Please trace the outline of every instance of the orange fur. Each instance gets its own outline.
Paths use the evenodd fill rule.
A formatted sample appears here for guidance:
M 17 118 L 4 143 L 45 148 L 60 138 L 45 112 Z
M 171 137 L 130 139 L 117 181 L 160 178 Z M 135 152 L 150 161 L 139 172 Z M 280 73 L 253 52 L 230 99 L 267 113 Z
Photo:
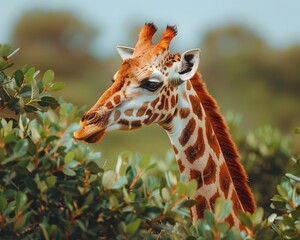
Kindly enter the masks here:
M 194 89 L 198 95 L 204 108 L 206 114 L 211 122 L 213 128 L 216 135 L 223 154 L 229 171 L 234 185 L 244 210 L 253 213 L 256 207 L 255 201 L 252 193 L 248 184 L 248 179 L 245 171 L 243 166 L 239 161 L 240 157 L 236 149 L 236 147 L 230 136 L 228 132 L 228 128 L 223 118 L 219 112 L 218 106 L 215 100 L 210 96 L 204 83 L 203 82 L 200 74 L 196 73 L 190 80 Z

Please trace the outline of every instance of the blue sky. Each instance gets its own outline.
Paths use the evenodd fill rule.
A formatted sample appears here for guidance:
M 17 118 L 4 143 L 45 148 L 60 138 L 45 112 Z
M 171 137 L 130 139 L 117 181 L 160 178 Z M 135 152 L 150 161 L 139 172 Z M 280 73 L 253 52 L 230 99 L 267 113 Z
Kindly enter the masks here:
M 97 54 L 110 55 L 115 54 L 115 46 L 119 44 L 133 46 L 135 42 L 131 42 L 129 37 L 132 25 L 138 23 L 142 26 L 144 22 L 154 21 L 162 30 L 168 24 L 177 25 L 179 32 L 174 45 L 178 51 L 183 51 L 191 48 L 198 47 L 201 37 L 208 31 L 216 27 L 232 23 L 244 24 L 248 26 L 269 42 L 272 46 L 281 47 L 286 47 L 292 44 L 300 43 L 300 0 L 225 0 L 227 1 L 217 0 L 198 1 L 156 0 L 147 1 L 137 0 L 113 0 L 105 1 L 87 0 L 83 1 L 73 0 L 4 0 L 0 0 L 1 5 L 0 38 L 0 42 L 10 42 L 10 30 L 23 13 L 32 9 L 67 10 L 72 12 L 101 31 L 101 33 L 94 43 Z

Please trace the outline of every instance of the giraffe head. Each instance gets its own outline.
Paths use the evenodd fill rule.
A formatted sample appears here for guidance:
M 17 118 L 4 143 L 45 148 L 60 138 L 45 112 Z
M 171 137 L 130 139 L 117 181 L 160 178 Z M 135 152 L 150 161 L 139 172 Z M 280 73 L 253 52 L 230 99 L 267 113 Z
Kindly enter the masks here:
M 130 130 L 139 128 L 152 123 L 157 123 L 164 126 L 168 125 L 175 114 L 177 110 L 178 94 L 178 87 L 185 81 L 189 79 L 196 73 L 199 63 L 200 50 L 196 49 L 190 50 L 182 54 L 170 54 L 169 49 L 170 43 L 177 33 L 176 28 L 171 26 L 167 27 L 160 40 L 155 46 L 152 42 L 152 38 L 157 29 L 155 25 L 151 23 L 146 23 L 140 32 L 138 41 L 134 49 L 127 47 L 118 46 L 117 49 L 123 61 L 119 70 L 114 76 L 112 86 L 106 90 L 93 107 L 84 114 L 80 122 L 82 128 L 74 133 L 74 137 L 79 140 L 84 140 L 91 143 L 98 141 L 103 137 L 105 133 L 115 130 Z

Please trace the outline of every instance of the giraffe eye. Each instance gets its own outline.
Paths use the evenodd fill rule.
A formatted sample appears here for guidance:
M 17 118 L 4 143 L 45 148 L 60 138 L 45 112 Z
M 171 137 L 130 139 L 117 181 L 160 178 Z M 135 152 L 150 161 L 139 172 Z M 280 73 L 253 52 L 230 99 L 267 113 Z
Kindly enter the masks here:
M 148 79 L 143 81 L 142 80 L 141 87 L 142 88 L 147 89 L 149 91 L 153 92 L 157 90 L 161 87 L 163 83 L 161 82 L 157 82 L 149 81 Z

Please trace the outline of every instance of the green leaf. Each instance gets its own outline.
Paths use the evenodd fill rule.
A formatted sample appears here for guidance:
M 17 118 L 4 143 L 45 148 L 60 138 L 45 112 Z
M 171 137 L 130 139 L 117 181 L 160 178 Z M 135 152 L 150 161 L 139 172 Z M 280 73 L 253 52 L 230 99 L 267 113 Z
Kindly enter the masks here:
M 22 215 L 15 221 L 14 228 L 17 230 L 23 227 L 25 224 L 27 220 L 32 213 L 30 212 L 25 213 L 27 214 Z
M 31 82 L 32 82 L 35 71 L 35 68 L 31 67 L 33 68 L 29 68 L 27 72 L 25 74 L 25 79 L 26 83 L 31 84 Z
M 115 172 L 111 170 L 107 170 L 109 171 L 104 172 L 102 178 L 102 183 L 104 187 L 108 189 L 112 189 L 114 183 L 115 173 Z
M 238 212 L 238 217 L 240 221 L 242 224 L 243 225 L 249 228 L 250 229 L 254 228 L 253 227 L 253 224 L 251 219 L 250 216 L 245 213 L 241 211 Z
M 195 195 L 195 193 L 197 189 L 197 181 L 194 179 L 192 180 L 187 183 L 186 190 L 186 195 L 190 197 L 194 195 Z
M 261 223 L 263 216 L 264 213 L 263 208 L 259 207 L 260 208 L 257 208 L 253 214 L 253 223 L 257 224 Z
M 286 189 L 282 186 L 281 185 L 277 185 L 277 190 L 280 195 L 284 198 L 288 198 L 288 193 L 287 189 Z
M 73 159 L 74 161 L 75 156 L 75 152 L 73 151 L 71 151 L 67 153 L 64 158 L 64 161 L 66 164 L 72 161 Z
M 64 166 L 63 171 L 64 174 L 70 176 L 75 176 L 76 174 L 76 172 L 68 167 L 66 166 Z
M 204 215 L 206 220 L 208 224 L 211 228 L 214 228 L 215 224 L 215 220 L 214 215 L 210 210 L 205 210 Z
M 90 172 L 91 170 L 91 173 L 95 173 L 94 174 L 99 172 L 100 170 L 101 169 L 95 161 L 91 161 L 87 163 L 87 167 Z
M 300 182 L 300 178 L 292 174 L 288 173 L 287 173 L 284 175 L 292 180 L 299 182 Z
M 275 202 L 285 202 L 285 200 L 282 196 L 278 195 L 274 195 L 272 199 L 271 200 Z
M 64 82 L 57 82 L 53 83 L 50 87 L 50 90 L 54 91 L 58 91 L 64 88 L 65 85 Z
M 127 230 L 129 234 L 134 234 L 138 229 L 141 223 L 141 219 L 136 219 L 136 220 L 132 222 L 127 225 Z
M 53 109 L 57 108 L 59 105 L 58 101 L 55 98 L 51 97 L 45 96 L 43 97 L 42 97 L 40 101 L 38 103 L 40 106 L 45 107 L 49 106 Z
M 51 84 L 54 79 L 54 71 L 52 70 L 47 70 L 44 74 L 42 80 L 42 81 L 44 85 L 44 86 L 49 87 L 50 87 Z
M 56 184 L 57 177 L 52 175 L 50 176 L 48 176 L 45 180 L 46 183 L 49 188 L 51 188 L 55 186 Z
M 195 205 L 196 204 L 196 200 L 191 199 L 189 200 L 184 200 L 180 205 L 181 207 L 185 207 L 189 208 Z
M 222 222 L 218 223 L 216 227 L 217 227 L 218 231 L 221 233 L 226 233 L 230 227 L 229 223 L 227 222 Z
M 21 157 L 27 153 L 29 145 L 28 140 L 24 139 L 26 140 L 19 140 L 15 146 L 14 149 L 14 154 L 15 158 Z
M 39 89 L 37 84 L 35 80 L 33 80 L 31 84 L 31 89 L 32 89 L 31 93 L 31 97 L 32 101 L 33 99 L 37 99 L 37 98 L 39 95 Z
M 24 75 L 22 71 L 20 70 L 18 70 L 14 73 L 14 77 L 17 85 L 19 88 L 22 84 L 24 80 Z
M 165 187 L 161 189 L 161 195 L 163 200 L 165 201 L 169 201 L 170 199 L 170 193 L 168 189 L 168 188 Z
M 31 97 L 32 91 L 31 87 L 30 85 L 26 85 L 23 87 L 22 88 L 19 95 L 21 97 L 27 98 Z
M 118 208 L 119 204 L 118 198 L 114 195 L 111 195 L 109 198 L 110 205 L 110 209 L 113 210 Z
M 120 177 L 115 183 L 114 182 L 113 189 L 118 189 L 123 187 L 124 186 L 128 183 L 126 176 L 124 176 Z
M 27 202 L 27 198 L 26 194 L 25 194 L 21 192 L 17 192 L 16 199 L 16 211 L 19 212 L 26 203 Z
M 32 140 L 35 144 L 39 142 L 41 138 L 41 137 L 37 129 L 35 128 L 37 127 L 32 127 L 31 130 L 31 138 Z
M 218 220 L 219 220 L 223 219 L 221 217 L 222 214 L 223 216 L 224 207 L 225 203 L 225 199 L 223 198 L 218 198 L 215 203 L 215 215 Z
M 35 112 L 39 110 L 40 110 L 40 109 L 33 105 L 29 104 L 25 104 L 24 109 L 26 112 L 30 113 L 31 112 Z
M 268 222 L 271 223 L 273 223 L 277 216 L 277 214 L 273 213 L 268 217 Z

